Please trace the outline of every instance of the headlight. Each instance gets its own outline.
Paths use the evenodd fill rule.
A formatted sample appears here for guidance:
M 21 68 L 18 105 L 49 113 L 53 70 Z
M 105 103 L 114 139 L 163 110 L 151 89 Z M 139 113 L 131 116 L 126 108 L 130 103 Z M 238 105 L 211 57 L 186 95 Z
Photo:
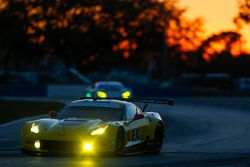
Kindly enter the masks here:
M 92 94 L 89 92 L 85 94 L 85 97 L 90 98 L 92 97 Z
M 129 98 L 131 96 L 131 92 L 130 91 L 126 91 L 122 93 L 122 98 Z
M 90 151 L 94 148 L 93 147 L 91 143 L 85 143 L 83 147 L 84 150 L 86 151 Z
M 90 135 L 99 135 L 103 134 L 106 130 L 108 126 L 107 124 L 105 127 L 102 127 L 98 128 L 90 133 L 92 134 Z
M 39 149 L 41 145 L 39 140 L 36 140 L 34 143 L 34 147 L 38 149 Z
M 106 93 L 102 91 L 98 91 L 97 94 L 98 97 L 103 98 L 107 98 L 107 94 Z
M 38 126 L 33 123 L 31 128 L 30 131 L 37 134 L 39 133 L 39 129 Z

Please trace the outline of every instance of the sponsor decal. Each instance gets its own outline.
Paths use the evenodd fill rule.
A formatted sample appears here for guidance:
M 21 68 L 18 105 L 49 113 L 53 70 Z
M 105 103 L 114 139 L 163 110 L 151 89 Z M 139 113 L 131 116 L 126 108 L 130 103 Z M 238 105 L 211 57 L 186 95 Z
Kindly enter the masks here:
M 132 133 L 130 140 L 131 141 L 138 141 L 142 140 L 142 129 L 140 129 L 136 128 L 138 129 L 134 129 L 130 132 Z

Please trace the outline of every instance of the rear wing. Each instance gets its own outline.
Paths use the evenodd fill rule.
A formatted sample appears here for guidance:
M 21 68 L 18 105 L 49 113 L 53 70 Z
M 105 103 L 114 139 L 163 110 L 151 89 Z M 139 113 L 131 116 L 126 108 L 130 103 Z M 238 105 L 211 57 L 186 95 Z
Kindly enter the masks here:
M 80 99 L 93 99 L 93 101 L 100 100 L 106 100 L 104 99 L 111 100 L 118 100 L 130 102 L 134 103 L 135 102 L 139 103 L 143 103 L 144 105 L 142 109 L 143 113 L 145 111 L 149 104 L 161 104 L 173 106 L 174 104 L 174 99 L 155 99 L 139 98 L 130 98 L 126 99 L 122 98 L 101 98 L 85 97 L 80 97 Z
M 174 104 L 174 99 L 142 99 L 132 98 L 130 99 L 126 99 L 125 101 L 133 102 L 137 102 L 142 103 L 144 104 L 142 110 L 144 113 L 149 104 L 161 104 L 173 106 Z
M 162 99 L 145 99 L 132 98 L 128 99 L 122 99 L 125 101 L 134 102 L 138 102 L 150 104 L 164 104 L 172 106 L 174 105 L 174 99 L 164 99 L 166 100 Z

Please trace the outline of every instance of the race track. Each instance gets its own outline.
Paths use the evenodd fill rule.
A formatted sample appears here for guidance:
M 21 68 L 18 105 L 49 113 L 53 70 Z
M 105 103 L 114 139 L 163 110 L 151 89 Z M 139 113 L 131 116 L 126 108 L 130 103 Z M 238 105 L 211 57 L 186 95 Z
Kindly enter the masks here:
M 250 109 L 246 108 L 243 101 L 241 107 L 223 107 L 228 103 L 227 99 L 214 106 L 212 102 L 207 105 L 206 100 L 197 104 L 197 100 L 193 99 L 183 100 L 178 101 L 174 107 L 167 107 L 160 105 L 151 105 L 147 111 L 155 111 L 160 113 L 166 122 L 167 130 L 163 148 L 161 155 L 138 155 L 123 157 L 63 157 L 49 156 L 51 157 L 26 156 L 19 153 L 20 147 L 20 134 L 22 124 L 28 119 L 35 119 L 29 118 L 2 125 L 0 125 L 0 167 L 17 166 L 61 166 L 71 166 L 78 167 L 82 166 L 86 167 L 105 166 L 151 166 L 155 165 L 160 166 L 234 166 L 250 166 Z M 250 101 L 248 99 L 245 103 Z

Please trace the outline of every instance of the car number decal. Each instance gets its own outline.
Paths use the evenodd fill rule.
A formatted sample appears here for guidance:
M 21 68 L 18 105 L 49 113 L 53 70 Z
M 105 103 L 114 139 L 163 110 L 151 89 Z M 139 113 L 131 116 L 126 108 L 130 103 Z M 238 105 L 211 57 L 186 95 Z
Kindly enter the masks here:
M 133 129 L 131 132 L 132 134 L 131 138 L 131 141 L 137 141 L 142 140 L 142 129 L 141 129 L 135 128 L 137 129 Z

